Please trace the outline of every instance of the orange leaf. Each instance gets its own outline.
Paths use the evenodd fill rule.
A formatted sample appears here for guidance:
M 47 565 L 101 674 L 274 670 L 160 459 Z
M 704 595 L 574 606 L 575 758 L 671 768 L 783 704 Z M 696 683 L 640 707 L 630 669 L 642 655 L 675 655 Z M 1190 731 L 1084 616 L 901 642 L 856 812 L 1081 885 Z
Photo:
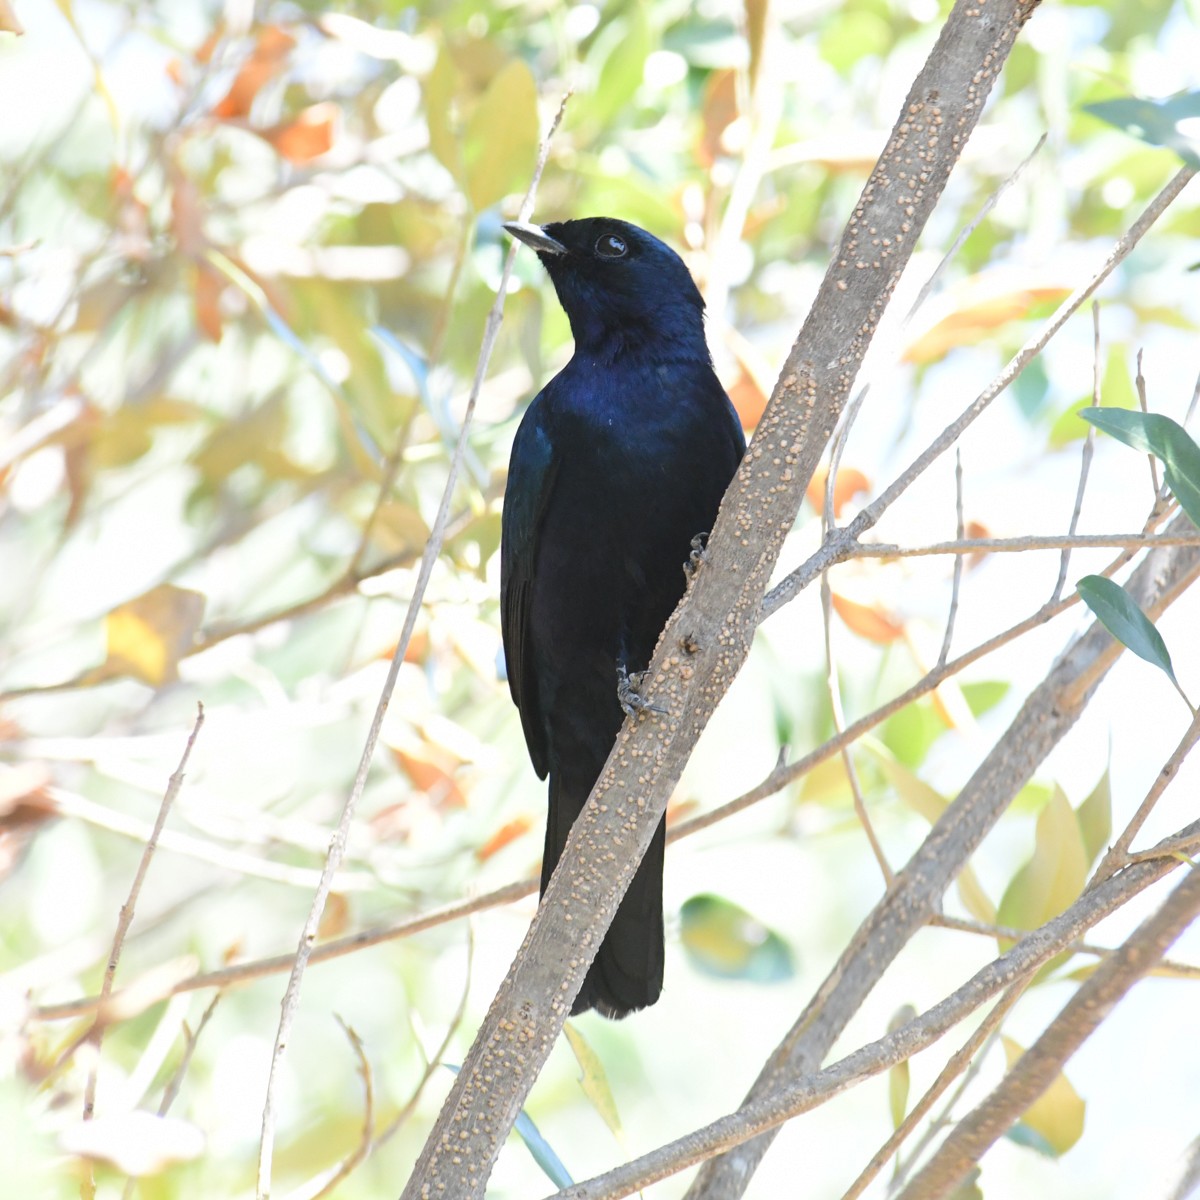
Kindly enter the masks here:
M 839 470 L 834 486 L 833 504 L 835 516 L 840 516 L 845 506 L 856 494 L 869 492 L 870 488 L 869 479 L 858 469 L 844 467 Z M 819 514 L 823 512 L 828 471 L 827 467 L 820 465 L 810 481 L 806 494 L 810 504 Z
M 756 427 L 766 407 L 768 396 L 757 382 L 743 367 L 736 380 L 728 390 L 732 402 L 744 429 L 750 430 Z
M 704 167 L 711 167 L 722 151 L 721 138 L 725 130 L 738 115 L 737 94 L 737 72 L 730 67 L 711 72 L 706 86 L 702 107 L 703 135 L 697 147 L 697 156 Z
M 988 539 L 993 536 L 990 530 L 983 523 L 973 520 L 967 522 L 964 527 L 964 536 L 968 539 Z M 989 551 L 985 550 L 978 550 L 967 556 L 967 567 L 975 567 L 988 555 Z
M 212 342 L 219 342 L 222 335 L 222 321 L 219 309 L 219 299 L 225 284 L 223 276 L 206 262 L 197 262 L 197 268 L 194 289 L 194 303 L 197 326 Z
M 262 136 L 272 145 L 283 158 L 296 163 L 304 163 L 316 158 L 329 151 L 333 144 L 335 128 L 340 109 L 334 102 L 322 102 L 308 107 L 301 111 L 294 120 L 265 131 Z
M 350 907 L 347 897 L 343 893 L 331 892 L 328 897 L 319 923 L 318 937 L 322 939 L 339 936 L 349 927 Z
M 450 772 L 418 751 L 394 749 L 393 753 L 397 761 L 416 788 L 424 792 L 433 800 L 450 807 L 466 807 L 466 799 Z
M 998 328 L 1012 321 L 1026 316 L 1035 305 L 1042 302 L 1060 300 L 1071 293 L 1069 288 L 1057 285 L 1039 284 L 1016 285 L 997 290 L 993 280 L 977 279 L 964 284 L 955 300 L 954 309 L 910 342 L 902 355 L 903 360 L 920 364 L 938 360 L 949 350 L 957 346 L 973 344 L 987 337 Z
M 291 35 L 278 26 L 266 26 L 259 31 L 256 45 L 250 57 L 242 66 L 225 97 L 212 110 L 218 118 L 229 120 L 248 116 L 254 100 L 262 87 L 283 70 L 288 55 L 296 43 Z
M 0 0 L 0 31 L 8 32 L 18 35 L 24 34 L 24 29 L 17 17 L 10 0 Z
M 476 857 L 481 861 L 485 861 L 507 845 L 516 840 L 529 830 L 532 824 L 532 817 L 525 815 L 513 819 L 503 825 L 485 842 L 476 851 Z
M 903 626 L 878 608 L 859 604 L 835 593 L 831 596 L 833 608 L 848 628 L 861 637 L 880 644 L 887 644 L 902 636 L 904 632 Z

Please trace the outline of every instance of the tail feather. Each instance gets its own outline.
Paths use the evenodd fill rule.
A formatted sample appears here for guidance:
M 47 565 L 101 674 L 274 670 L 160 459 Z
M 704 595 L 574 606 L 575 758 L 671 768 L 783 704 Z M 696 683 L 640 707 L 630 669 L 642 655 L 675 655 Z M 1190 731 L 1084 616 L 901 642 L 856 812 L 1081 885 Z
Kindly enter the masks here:
M 661 993 L 664 970 L 664 944 L 662 889 L 665 843 L 665 821 L 661 822 L 587 973 L 572 1007 L 572 1016 L 594 1008 L 606 1017 L 619 1018 L 656 1002 Z M 572 825 L 587 797 L 573 798 L 552 772 L 548 821 L 541 884 L 543 894 L 563 849 Z

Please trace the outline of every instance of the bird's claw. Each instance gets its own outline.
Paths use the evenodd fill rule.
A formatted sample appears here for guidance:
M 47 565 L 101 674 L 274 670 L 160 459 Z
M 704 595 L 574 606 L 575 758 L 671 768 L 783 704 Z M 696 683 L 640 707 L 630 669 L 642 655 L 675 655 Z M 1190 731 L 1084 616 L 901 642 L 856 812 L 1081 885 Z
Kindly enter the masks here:
M 623 664 L 617 667 L 617 694 L 621 709 L 628 716 L 634 716 L 641 712 L 651 712 L 665 715 L 667 710 L 651 703 L 640 692 L 648 671 L 630 673 Z
M 690 579 L 695 576 L 701 565 L 705 561 L 707 540 L 709 536 L 707 532 L 701 532 L 691 539 L 689 556 L 683 565 L 685 575 Z

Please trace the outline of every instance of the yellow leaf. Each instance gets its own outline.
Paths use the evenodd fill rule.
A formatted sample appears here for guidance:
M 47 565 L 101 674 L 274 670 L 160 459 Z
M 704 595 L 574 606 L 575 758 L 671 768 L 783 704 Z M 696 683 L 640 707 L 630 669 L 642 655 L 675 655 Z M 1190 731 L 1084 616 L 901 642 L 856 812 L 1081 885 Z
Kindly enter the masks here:
M 1006 890 L 999 908 L 999 924 L 1023 929 L 1035 929 L 1060 913 L 1078 897 L 1085 883 L 1089 861 L 1076 814 L 1060 787 L 1055 787 L 1053 794 L 1040 813 L 1037 822 L 1034 853 L 1028 862 L 1015 875 Z
M 888 1077 L 890 1113 L 894 1128 L 899 1128 L 905 1117 L 910 1086 L 910 1062 L 906 1059 L 889 1069 Z M 892 1034 L 917 1016 L 915 1006 L 906 1003 L 895 1013 L 889 1022 L 887 1032 Z
M 621 1124 L 618 1110 L 602 1062 L 594 1050 L 578 1030 L 569 1021 L 564 1027 L 564 1033 L 582 1071 L 580 1082 L 581 1088 L 597 1112 L 615 1135 L 619 1137 L 621 1133 Z
M 201 593 L 164 583 L 108 613 L 105 622 L 107 656 L 99 674 L 104 678 L 127 674 L 155 688 L 177 679 L 177 663 L 191 647 L 203 616 L 205 599 Z
M 1082 1136 L 1086 1105 L 1064 1075 L 1059 1073 L 1046 1091 L 1022 1115 L 1021 1122 L 1042 1136 L 1057 1154 L 1061 1155 L 1071 1148 Z M 1024 1049 L 1009 1037 L 1003 1035 L 1002 1039 L 1009 1069 L 1013 1068 L 1024 1053 Z
M 537 86 L 528 67 L 519 59 L 511 62 L 496 75 L 475 107 L 467 126 L 464 153 L 466 164 L 466 191 L 476 212 L 489 207 L 526 181 L 534 166 L 538 142 Z

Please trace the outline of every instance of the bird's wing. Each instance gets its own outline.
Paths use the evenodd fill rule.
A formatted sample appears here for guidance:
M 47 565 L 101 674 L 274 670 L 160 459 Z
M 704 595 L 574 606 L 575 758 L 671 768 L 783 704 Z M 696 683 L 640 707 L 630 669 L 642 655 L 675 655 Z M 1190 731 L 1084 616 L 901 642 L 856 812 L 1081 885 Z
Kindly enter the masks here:
M 518 707 L 531 760 L 539 777 L 545 778 L 548 768 L 548 753 L 532 653 L 530 630 L 533 579 L 540 526 L 557 472 L 557 462 L 536 399 L 518 430 L 511 457 L 502 518 L 501 563 L 501 622 L 508 680 L 512 697 Z

